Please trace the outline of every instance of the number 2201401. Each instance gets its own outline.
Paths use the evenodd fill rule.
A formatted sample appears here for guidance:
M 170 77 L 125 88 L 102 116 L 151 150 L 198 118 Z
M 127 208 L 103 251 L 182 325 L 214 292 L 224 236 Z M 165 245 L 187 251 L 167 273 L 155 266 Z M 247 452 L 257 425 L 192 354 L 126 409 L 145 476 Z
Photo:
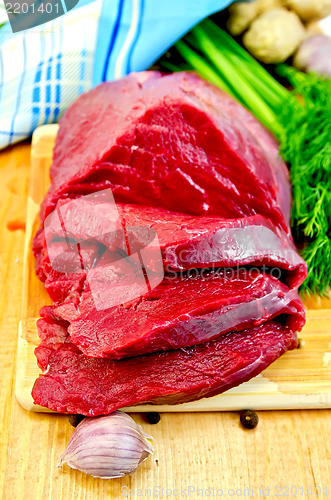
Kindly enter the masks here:
M 51 4 L 53 3 L 42 3 L 38 5 L 33 4 L 35 3 L 29 4 L 26 2 L 19 3 L 19 2 L 12 3 L 6 2 L 6 10 L 8 14 L 25 14 L 29 12 L 33 13 L 37 12 L 50 14 L 54 11 L 55 13 L 59 14 L 59 3 Z

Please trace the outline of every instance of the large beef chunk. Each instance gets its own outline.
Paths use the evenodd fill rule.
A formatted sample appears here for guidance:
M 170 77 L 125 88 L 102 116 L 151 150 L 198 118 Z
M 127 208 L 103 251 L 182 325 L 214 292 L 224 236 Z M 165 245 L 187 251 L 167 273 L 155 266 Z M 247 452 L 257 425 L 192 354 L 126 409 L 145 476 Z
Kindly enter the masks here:
M 290 231 L 291 196 L 287 168 L 279 156 L 277 142 L 251 114 L 223 92 L 191 73 L 164 75 L 155 71 L 129 75 L 120 81 L 102 84 L 79 98 L 62 119 L 56 143 L 51 171 L 52 183 L 41 210 L 41 227 L 34 240 L 37 275 L 43 280 L 54 305 L 42 309 L 38 327 L 41 343 L 35 351 L 42 373 L 34 385 L 33 396 L 36 403 L 54 410 L 93 415 L 106 414 L 124 406 L 144 403 L 159 404 L 176 404 L 218 394 L 255 376 L 286 351 L 296 346 L 296 333 L 304 324 L 304 310 L 295 290 L 302 282 L 307 272 L 305 264 L 296 252 Z M 197 269 L 197 278 L 186 276 Z
M 77 413 L 92 416 L 110 413 L 119 408 L 145 403 L 152 404 L 177 404 L 196 400 L 221 393 L 251 378 L 259 373 L 287 350 L 295 348 L 297 344 L 296 334 L 287 326 L 270 320 L 263 325 L 254 327 L 246 331 L 225 334 L 214 340 L 192 347 L 127 358 L 116 361 L 107 359 L 87 358 L 68 340 L 56 348 L 52 344 L 43 343 L 35 350 L 39 364 L 44 372 L 36 381 L 32 393 L 35 403 L 56 411 Z
M 265 128 L 246 110 L 224 92 L 191 73 L 178 73 L 166 76 L 156 72 L 145 72 L 137 74 L 132 74 L 116 82 L 104 83 L 79 98 L 62 119 L 56 143 L 51 171 L 52 182 L 50 191 L 43 205 L 42 218 L 53 210 L 58 199 L 74 197 L 110 187 L 113 191 L 116 201 L 143 204 L 196 215 L 217 215 L 227 218 L 238 218 L 259 214 L 264 216 L 289 233 L 289 223 L 291 199 L 287 168 L 278 155 L 278 144 Z

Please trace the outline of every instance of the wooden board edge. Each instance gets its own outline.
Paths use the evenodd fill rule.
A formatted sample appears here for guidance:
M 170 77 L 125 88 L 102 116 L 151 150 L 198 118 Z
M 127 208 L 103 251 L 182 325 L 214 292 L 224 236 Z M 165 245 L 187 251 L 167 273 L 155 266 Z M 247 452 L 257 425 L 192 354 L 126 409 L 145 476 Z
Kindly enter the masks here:
M 192 412 L 239 411 L 244 409 L 265 410 L 310 409 L 325 409 L 331 407 L 331 390 L 327 393 L 294 394 L 283 392 L 276 383 L 268 378 L 267 373 L 262 373 L 248 381 L 217 396 L 179 405 L 141 405 L 122 409 L 131 413 L 139 413 L 151 411 L 166 412 Z M 37 318 L 30 318 L 29 322 L 21 321 L 19 325 L 19 331 L 15 394 L 18 401 L 26 411 L 55 413 L 48 409 L 34 404 L 31 394 L 34 383 L 40 372 L 37 366 L 34 350 L 38 341 L 34 338 L 32 326 Z
M 36 377 L 33 372 L 31 375 L 31 381 L 26 379 L 26 371 L 28 364 L 28 357 L 32 353 L 34 357 L 34 350 L 35 346 L 29 344 L 23 335 L 23 323 L 22 319 L 19 323 L 19 328 L 16 364 L 15 388 L 14 392 L 17 400 L 24 409 L 28 411 L 37 411 L 50 412 L 52 411 L 34 404 L 31 392 Z M 36 368 L 37 370 L 37 363 Z
M 35 346 L 30 346 L 23 333 L 23 324 L 27 318 L 28 303 L 29 297 L 27 297 L 29 276 L 29 258 L 32 252 L 31 245 L 34 221 L 38 215 L 40 208 L 39 204 L 30 196 L 31 192 L 30 182 L 32 182 L 30 177 L 27 202 L 26 221 L 26 225 L 23 254 L 22 292 L 21 303 L 21 320 L 18 326 L 18 337 L 16 353 L 16 365 L 14 389 L 15 396 L 20 405 L 27 411 L 37 411 L 50 412 L 52 411 L 38 406 L 34 404 L 31 393 L 34 381 L 37 375 L 32 373 L 31 383 L 27 383 L 26 379 L 27 361 L 30 352 L 34 354 Z M 30 159 L 30 169 L 33 162 L 38 158 L 51 161 L 52 152 L 59 126 L 58 124 L 53 124 L 49 125 L 44 125 L 36 128 L 32 136 Z M 36 370 L 38 370 L 37 363 L 36 364 Z
M 36 128 L 32 135 L 31 150 L 31 158 L 46 158 L 53 155 L 52 154 L 54 144 L 59 128 L 59 124 L 47 124 Z

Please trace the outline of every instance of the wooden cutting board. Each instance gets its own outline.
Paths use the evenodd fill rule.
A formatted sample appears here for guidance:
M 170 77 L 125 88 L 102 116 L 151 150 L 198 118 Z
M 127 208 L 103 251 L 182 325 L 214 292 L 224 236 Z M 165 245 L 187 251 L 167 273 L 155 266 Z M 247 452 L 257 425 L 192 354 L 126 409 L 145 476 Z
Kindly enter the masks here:
M 249 408 L 258 410 L 275 409 L 331 408 L 331 299 L 306 299 L 307 322 L 303 330 L 299 335 L 301 347 L 285 354 L 260 375 L 245 383 L 218 396 L 176 406 L 142 406 L 129 408 L 128 411 L 137 412 L 153 410 L 170 412 L 199 411 L 239 410 Z M 51 302 L 43 286 L 34 273 L 34 260 L 31 248 L 32 238 L 38 228 L 39 220 L 39 207 L 49 186 L 49 171 L 58 125 L 47 125 L 37 128 L 33 135 L 31 153 L 31 167 L 28 198 L 24 260 L 22 315 L 19 330 L 15 392 L 17 399 L 25 409 L 35 411 L 48 411 L 47 409 L 34 405 L 31 396 L 32 385 L 40 372 L 33 352 L 38 343 L 36 323 L 40 308 Z

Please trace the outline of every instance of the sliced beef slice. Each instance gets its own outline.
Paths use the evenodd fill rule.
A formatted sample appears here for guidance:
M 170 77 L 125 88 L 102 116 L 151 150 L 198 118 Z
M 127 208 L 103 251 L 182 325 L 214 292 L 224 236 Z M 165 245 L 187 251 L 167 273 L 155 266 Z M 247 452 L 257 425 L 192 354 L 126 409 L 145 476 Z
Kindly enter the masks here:
M 98 265 L 98 257 L 108 250 L 119 258 L 124 254 L 131 255 L 148 248 L 148 262 L 144 261 L 146 267 L 155 270 L 161 251 L 165 272 L 178 271 L 195 268 L 230 267 L 241 265 L 266 266 L 284 269 L 286 283 L 292 288 L 299 286 L 306 276 L 306 264 L 298 254 L 295 247 L 284 231 L 276 227 L 267 219 L 259 215 L 238 219 L 224 219 L 216 216 L 206 217 L 198 217 L 140 205 L 115 204 L 104 200 L 100 194 L 92 195 L 68 202 L 68 200 L 59 202 L 54 212 L 47 217 L 45 232 L 49 251 L 56 254 L 56 247 L 62 248 L 62 255 L 70 257 L 70 252 L 65 252 L 69 240 L 76 243 L 76 251 L 71 251 L 73 261 L 77 261 L 72 273 L 84 263 L 84 268 L 87 269 Z M 48 282 L 53 282 L 60 277 L 54 274 L 54 258 L 51 266 L 48 253 L 44 250 L 45 244 L 40 237 L 35 251 L 39 257 L 39 274 L 48 278 Z M 77 244 L 80 244 L 81 260 L 77 256 Z
M 184 279 L 180 277 L 166 278 L 155 288 L 136 300 L 106 308 L 113 294 L 117 299 L 118 291 L 113 281 L 107 284 L 103 282 L 102 295 L 104 302 L 95 302 L 93 295 L 88 288 L 82 293 L 79 305 L 74 306 L 70 301 L 54 308 L 53 312 L 56 317 L 70 323 L 68 330 L 72 341 L 86 355 L 92 357 L 111 357 L 117 359 L 162 350 L 166 350 L 196 345 L 215 338 L 225 332 L 242 330 L 265 322 L 280 315 L 287 315 L 286 323 L 295 331 L 300 331 L 304 323 L 305 315 L 301 301 L 294 290 L 290 290 L 276 279 L 255 270 L 238 269 L 219 272 L 208 276 L 205 272 L 197 277 Z M 105 272 L 98 269 L 103 281 Z M 137 286 L 134 279 L 132 286 Z M 132 285 L 126 283 L 130 290 Z
M 259 214 L 268 218 L 277 226 L 282 228 L 289 234 L 289 220 L 291 199 L 287 168 L 278 155 L 278 145 L 268 131 L 246 110 L 233 99 L 219 89 L 191 73 L 180 73 L 165 75 L 155 72 L 146 72 L 127 76 L 119 81 L 104 83 L 79 98 L 67 112 L 61 122 L 54 152 L 54 159 L 51 171 L 52 185 L 43 205 L 42 219 L 53 210 L 59 199 L 70 198 L 107 188 L 111 188 L 117 202 L 143 204 L 196 215 L 216 215 L 226 218 L 239 218 Z
M 92 416 L 107 414 L 119 408 L 142 404 L 178 404 L 216 395 L 242 383 L 257 375 L 287 350 L 295 348 L 297 344 L 296 334 L 288 327 L 274 321 L 269 321 L 261 326 L 257 326 L 242 332 L 227 333 L 212 341 L 184 349 L 161 352 L 115 361 L 107 359 L 86 358 L 77 347 L 69 342 L 63 344 L 57 349 L 50 344 L 42 344 L 35 350 L 39 364 L 44 372 L 36 381 L 32 392 L 34 403 L 59 412 L 77 413 Z

